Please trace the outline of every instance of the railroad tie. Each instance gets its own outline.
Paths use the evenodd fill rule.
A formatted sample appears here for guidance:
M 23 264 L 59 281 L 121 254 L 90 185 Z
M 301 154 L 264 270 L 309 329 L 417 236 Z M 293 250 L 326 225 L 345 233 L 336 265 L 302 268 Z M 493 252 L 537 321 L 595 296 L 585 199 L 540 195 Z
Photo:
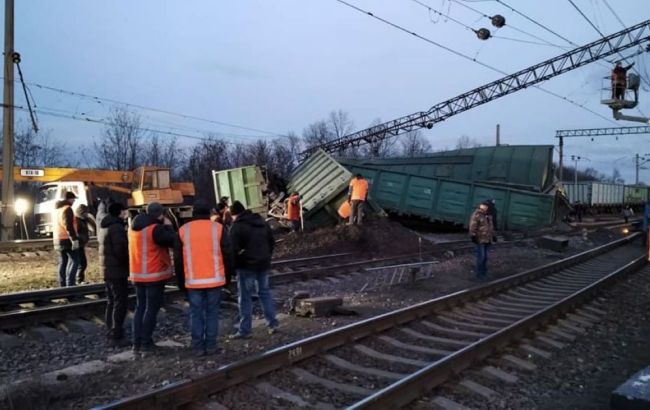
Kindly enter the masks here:
M 429 403 L 433 405 L 437 408 L 441 410 L 469 410 L 468 408 L 454 401 L 448 399 L 441 396 L 436 396 L 436 397 L 429 402 Z
M 429 354 L 439 356 L 444 356 L 448 355 L 452 353 L 451 351 L 431 348 L 422 346 L 415 345 L 403 342 L 388 336 L 378 336 L 377 338 L 393 346 L 398 348 L 415 352 Z
M 525 360 L 510 354 L 506 354 L 501 357 L 502 364 L 511 367 L 519 369 L 517 370 L 531 371 L 535 370 L 537 367 L 535 364 L 527 360 Z
M 429 365 L 430 363 L 426 361 L 414 359 L 411 359 L 399 356 L 392 355 L 379 352 L 366 346 L 357 344 L 354 347 L 356 350 L 372 358 L 386 361 L 395 363 L 399 363 L 413 366 L 418 367 L 423 367 Z
M 519 379 L 518 377 L 510 373 L 504 371 L 498 368 L 491 366 L 486 366 L 481 369 L 481 374 L 484 376 L 494 380 L 499 381 L 510 384 L 515 384 Z
M 498 394 L 493 390 L 474 381 L 470 379 L 464 379 L 458 384 L 461 388 L 470 393 L 475 394 L 490 400 Z
M 262 382 L 255 385 L 255 388 L 261 392 L 272 397 L 281 399 L 299 407 L 311 407 L 312 405 L 304 400 L 300 397 L 293 394 L 280 389 L 266 382 Z
M 360 373 L 383 378 L 393 380 L 399 380 L 408 376 L 407 374 L 396 373 L 375 368 L 366 367 L 357 365 L 332 354 L 327 354 L 322 357 L 330 363 L 340 368 L 354 372 Z
M 291 368 L 290 371 L 292 373 L 302 382 L 310 384 L 317 384 L 331 390 L 337 390 L 342 392 L 364 396 L 368 396 L 373 394 L 374 390 L 369 389 L 347 383 L 338 383 L 315 375 L 301 368 Z
M 552 357 L 552 353 L 546 351 L 538 348 L 529 344 L 523 344 L 519 346 L 526 354 L 533 355 L 546 359 L 550 359 Z
M 552 335 L 556 337 L 562 338 L 570 341 L 574 341 L 577 337 L 562 330 L 557 326 L 553 325 L 552 325 L 547 328 L 547 332 Z

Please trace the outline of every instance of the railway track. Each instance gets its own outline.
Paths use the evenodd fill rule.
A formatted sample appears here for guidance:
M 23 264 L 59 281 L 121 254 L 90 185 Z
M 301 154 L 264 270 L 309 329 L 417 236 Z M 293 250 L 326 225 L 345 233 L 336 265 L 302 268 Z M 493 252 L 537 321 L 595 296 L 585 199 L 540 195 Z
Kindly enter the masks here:
M 384 314 L 279 347 L 254 357 L 230 364 L 194 380 L 181 380 L 158 389 L 99 407 L 103 409 L 122 408 L 136 409 L 175 408 L 191 404 L 206 404 L 206 408 L 216 408 L 228 404 L 228 397 L 261 398 L 260 404 L 279 399 L 286 407 L 361 408 L 397 408 L 412 402 L 428 390 L 443 383 L 468 368 L 508 346 L 545 329 L 543 335 L 552 344 L 554 337 L 572 338 L 571 334 L 580 332 L 585 323 L 593 321 L 588 315 L 571 313 L 579 306 L 592 298 L 601 289 L 644 266 L 647 258 L 643 249 L 633 241 L 639 233 L 563 260 L 487 284 Z M 250 394 L 241 395 L 230 391 L 239 388 Z
M 66 288 L 57 288 L 0 295 L 0 330 L 16 329 L 46 323 L 53 323 L 67 320 L 90 317 L 102 311 L 106 302 L 104 284 L 93 284 Z M 360 272 L 367 268 L 378 267 L 418 261 L 427 261 L 448 251 L 460 252 L 473 250 L 473 245 L 465 240 L 437 245 L 435 249 L 422 252 L 379 257 L 363 256 L 353 253 L 341 253 L 312 257 L 278 260 L 272 261 L 272 286 L 285 285 L 333 276 L 344 276 L 351 273 Z M 168 285 L 166 291 L 166 297 L 171 298 L 178 296 L 180 292 L 174 285 Z M 135 296 L 131 287 L 130 299 L 135 301 Z M 503 243 L 499 246 L 511 246 L 513 243 Z
M 38 251 L 48 251 L 52 250 L 52 239 L 42 239 L 18 240 L 4 242 L 0 242 L 0 254 L 9 254 L 32 253 Z M 620 220 L 614 219 L 606 221 L 575 223 L 569 224 L 577 229 L 573 234 L 580 234 L 580 229 L 584 228 L 590 230 L 603 229 L 613 229 L 622 228 L 628 226 L 639 226 L 642 220 L 638 218 L 632 218 L 629 224 L 623 224 Z M 96 237 L 92 237 L 88 246 L 97 246 L 97 241 Z

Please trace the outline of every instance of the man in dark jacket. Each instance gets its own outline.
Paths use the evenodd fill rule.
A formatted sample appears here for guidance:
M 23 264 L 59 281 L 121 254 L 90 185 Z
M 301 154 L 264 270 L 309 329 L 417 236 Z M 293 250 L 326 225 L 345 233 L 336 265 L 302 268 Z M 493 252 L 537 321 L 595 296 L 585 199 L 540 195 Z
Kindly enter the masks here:
M 121 203 L 112 203 L 108 208 L 108 215 L 102 218 L 98 234 L 99 250 L 99 264 L 100 272 L 103 276 L 106 288 L 107 300 L 105 319 L 107 330 L 107 335 L 115 345 L 121 345 L 124 340 L 124 331 L 123 326 L 127 310 L 129 265 L 128 244 L 125 221 L 122 215 L 124 208 Z
M 190 311 L 192 348 L 196 356 L 211 355 L 218 352 L 217 341 L 219 322 L 218 318 L 220 305 L 222 287 L 226 285 L 226 277 L 232 275 L 233 261 L 231 246 L 227 231 L 221 223 L 214 221 L 210 221 L 210 206 L 206 203 L 197 200 L 193 208 L 193 220 L 180 227 L 174 250 L 174 258 L 175 272 L 179 288 L 187 292 L 190 307 Z
M 53 242 L 54 247 L 59 253 L 59 264 L 58 269 L 60 287 L 71 286 L 75 286 L 75 282 L 79 261 L 78 250 L 79 244 L 74 213 L 71 207 L 77 196 L 72 192 L 66 192 L 64 199 L 57 203 L 54 217 Z
M 171 226 L 164 223 L 164 209 L 160 203 L 155 202 L 149 204 L 146 209 L 147 213 L 137 215 L 134 219 L 128 234 L 129 248 L 129 261 L 130 277 L 136 287 L 136 308 L 133 319 L 133 347 L 136 352 L 142 350 L 149 351 L 155 348 L 152 336 L 156 326 L 158 312 L 162 306 L 165 284 L 172 276 L 172 264 L 168 249 L 174 246 L 177 235 Z
M 272 253 L 274 248 L 274 240 L 271 229 L 261 216 L 247 211 L 239 201 L 234 201 L 231 210 L 234 220 L 230 233 L 231 240 L 234 252 L 239 294 L 239 308 L 240 322 L 239 331 L 230 338 L 237 339 L 250 337 L 252 325 L 252 295 L 257 283 L 258 294 L 269 329 L 269 334 L 274 334 L 279 324 L 276 315 L 274 302 L 270 292 L 269 277 Z
M 85 248 L 89 241 L 90 237 L 90 232 L 98 232 L 94 218 L 86 205 L 82 204 L 75 210 L 75 218 L 77 225 L 77 233 L 79 241 L 79 247 L 78 251 L 79 257 L 79 264 L 76 276 L 78 284 L 83 284 L 85 281 L 85 272 L 87 268 L 87 259 L 85 251 Z

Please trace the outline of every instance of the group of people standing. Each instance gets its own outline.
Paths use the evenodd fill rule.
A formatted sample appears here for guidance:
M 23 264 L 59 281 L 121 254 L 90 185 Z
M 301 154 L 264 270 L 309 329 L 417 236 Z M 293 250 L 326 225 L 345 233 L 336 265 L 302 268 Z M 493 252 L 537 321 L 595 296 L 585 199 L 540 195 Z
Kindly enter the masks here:
M 67 192 L 64 198 L 56 204 L 56 219 L 53 231 L 53 245 L 59 256 L 58 273 L 59 284 L 61 287 L 72 286 L 85 283 L 85 272 L 88 266 L 85 248 L 89 241 L 91 231 L 96 233 L 97 229 L 96 222 L 86 205 L 80 205 L 74 212 L 72 206 L 77 197 L 73 192 Z
M 198 357 L 218 353 L 217 342 L 221 291 L 236 274 L 239 294 L 239 330 L 228 337 L 235 339 L 250 338 L 252 329 L 252 294 L 257 290 L 271 335 L 279 325 L 269 286 L 269 277 L 274 241 L 271 229 L 262 217 L 249 211 L 238 201 L 226 209 L 221 209 L 219 215 L 206 204 L 199 201 L 193 206 L 193 218 L 175 231 L 164 215 L 166 210 L 160 203 L 152 203 L 127 226 L 127 211 L 121 203 L 100 204 L 97 212 L 100 272 L 104 278 L 107 294 L 107 301 L 105 322 L 109 340 L 116 346 L 126 346 L 130 342 L 126 339 L 124 324 L 128 306 L 128 281 L 132 281 L 136 292 L 136 305 L 133 319 L 131 343 L 135 352 L 156 350 L 153 336 L 159 311 L 163 303 L 165 286 L 174 276 L 179 288 L 186 293 L 190 306 L 191 332 L 191 347 Z M 74 243 L 79 240 L 73 221 L 69 224 L 69 213 L 74 198 L 67 194 L 64 209 L 59 214 L 59 224 L 69 237 L 59 239 L 62 254 L 69 255 L 80 247 Z M 223 223 L 225 214 L 232 220 L 229 228 Z

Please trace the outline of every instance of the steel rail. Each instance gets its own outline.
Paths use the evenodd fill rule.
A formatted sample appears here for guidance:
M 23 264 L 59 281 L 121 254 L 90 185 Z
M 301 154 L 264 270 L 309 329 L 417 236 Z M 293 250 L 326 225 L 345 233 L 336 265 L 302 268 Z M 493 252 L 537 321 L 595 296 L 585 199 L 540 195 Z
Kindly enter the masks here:
M 177 381 L 159 389 L 96 407 L 98 409 L 163 409 L 176 408 L 204 398 L 209 395 L 264 374 L 280 369 L 335 348 L 435 313 L 489 296 L 551 274 L 562 269 L 575 265 L 629 243 L 641 234 L 634 234 L 627 237 L 559 261 L 555 262 L 480 286 L 462 291 L 387 313 L 300 340 L 271 350 L 254 357 L 223 366 L 210 374 L 196 378 Z
M 590 285 L 541 310 L 521 319 L 516 322 L 449 355 L 386 387 L 372 395 L 348 407 L 348 409 L 387 408 L 397 408 L 405 405 L 418 398 L 423 393 L 443 383 L 460 372 L 470 367 L 475 363 L 484 359 L 536 330 L 570 312 L 586 301 L 601 289 L 608 286 L 613 282 L 647 264 L 647 257 L 643 255 Z

